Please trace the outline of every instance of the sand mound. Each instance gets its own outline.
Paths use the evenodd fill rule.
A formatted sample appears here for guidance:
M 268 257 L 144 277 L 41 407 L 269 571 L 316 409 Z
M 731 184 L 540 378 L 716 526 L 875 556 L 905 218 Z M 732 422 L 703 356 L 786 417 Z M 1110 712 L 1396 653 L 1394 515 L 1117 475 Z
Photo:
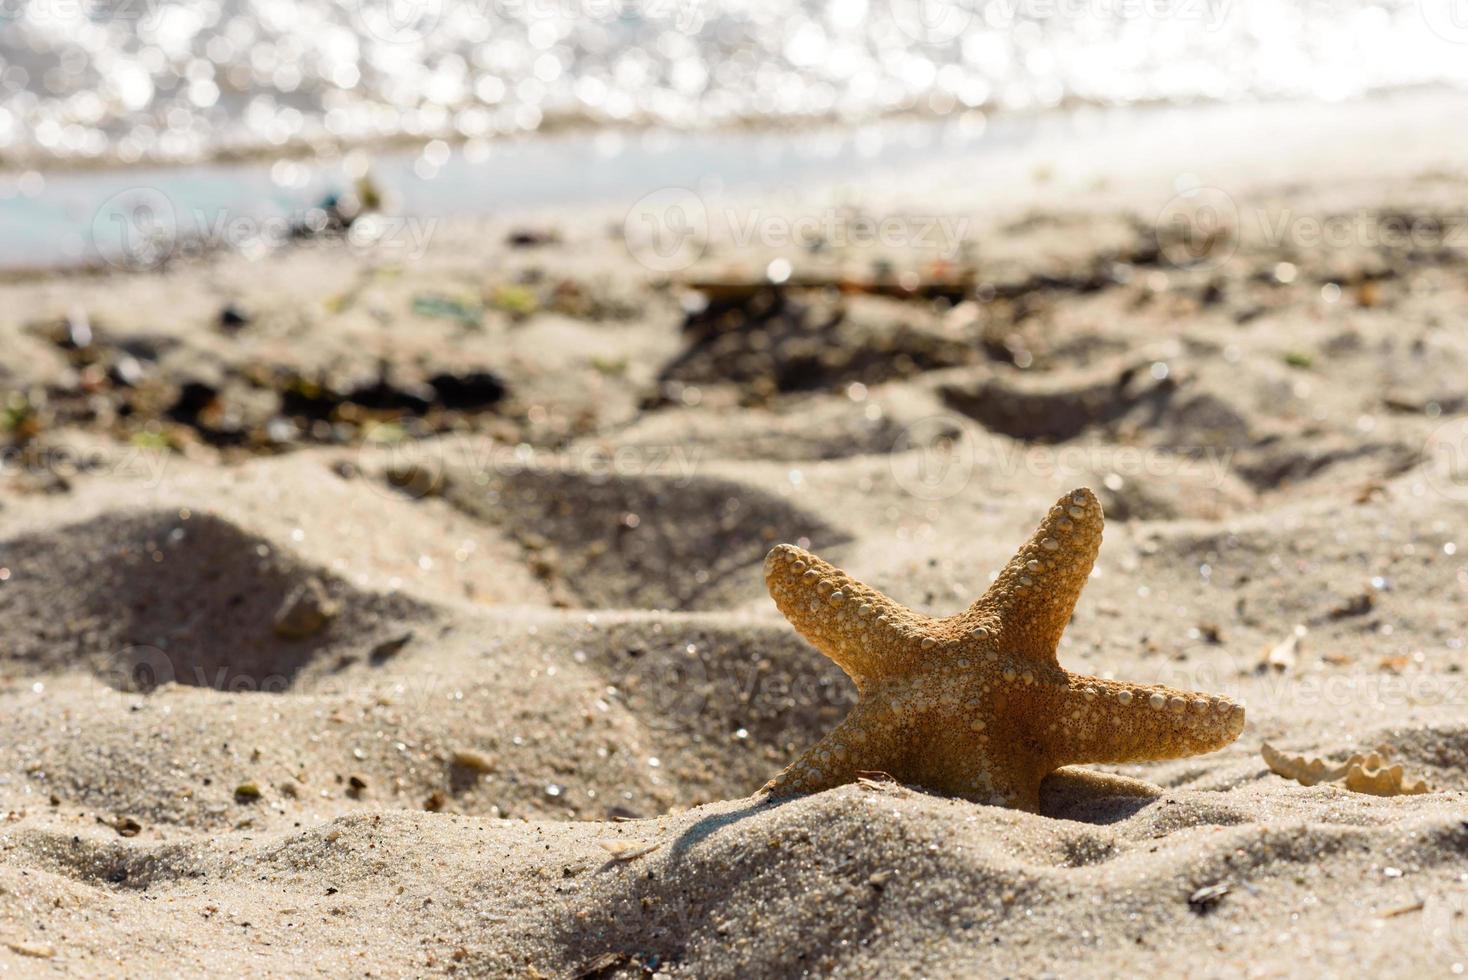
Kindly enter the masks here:
M 684 322 L 687 347 L 662 368 L 659 380 L 663 393 L 675 398 L 686 385 L 738 384 L 758 401 L 778 393 L 840 388 L 854 382 L 870 385 L 946 367 L 975 362 L 974 336 L 945 331 L 937 319 L 912 305 L 875 297 L 845 297 L 835 300 L 820 294 L 765 287 L 738 290 L 725 297 L 717 294 Z
M 763 590 L 755 571 L 773 543 L 803 539 L 825 549 L 846 539 L 823 520 L 759 489 L 710 476 L 687 474 L 622 475 L 561 466 L 552 460 L 548 465 L 479 481 L 469 474 L 447 471 L 443 495 L 466 513 L 492 524 L 521 544 L 529 564 L 564 605 L 655 608 L 686 610 L 723 608 L 759 596 Z
M 637 423 L 617 432 L 614 442 L 603 438 L 582 440 L 572 453 L 611 455 L 613 451 L 671 454 L 676 446 L 681 460 L 692 466 L 712 459 L 727 459 L 802 462 L 842 458 L 865 454 L 885 454 L 901 448 L 911 428 L 944 411 L 941 404 L 921 391 L 902 386 L 884 386 L 869 392 L 864 386 L 849 391 L 847 397 L 836 401 L 828 398 L 792 399 L 792 403 L 774 408 L 749 407 L 735 411 L 711 398 L 696 408 L 671 407 L 642 417 Z
M 182 510 L 111 513 L 48 533 L 21 536 L 0 546 L 4 562 L 25 572 L 0 594 L 0 615 L 7 619 L 7 656 L 41 670 L 60 671 L 83 663 L 118 687 L 149 689 L 168 682 L 227 690 L 285 690 L 301 670 L 328 651 L 340 634 L 371 635 L 423 617 L 423 611 L 407 600 L 376 598 L 301 563 L 274 545 L 219 516 Z
M 977 807 L 896 788 L 848 787 L 776 807 L 727 802 L 659 820 L 618 824 L 532 823 L 390 812 L 354 814 L 271 843 L 232 836 L 190 848 L 28 830 L 7 837 L 6 851 L 34 867 L 37 881 L 7 880 L 22 899 L 49 891 L 67 898 L 55 917 L 70 954 L 108 937 L 75 928 L 104 903 L 133 902 L 166 890 L 195 924 L 188 940 L 154 919 L 139 924 L 160 961 L 208 938 L 216 963 L 247 955 L 265 969 L 290 969 L 290 937 L 312 944 L 316 968 L 337 969 L 361 954 L 398 973 L 453 967 L 479 975 L 558 972 L 622 977 L 657 969 L 720 977 L 841 971 L 871 975 L 949 975 L 989 969 L 1012 973 L 1076 971 L 1073 947 L 1051 943 L 1057 932 L 1086 943 L 1085 976 L 1123 972 L 1143 947 L 1149 956 L 1179 956 L 1201 944 L 1230 959 L 1247 957 L 1254 943 L 1250 922 L 1296 910 L 1309 928 L 1322 928 L 1333 913 L 1302 898 L 1367 863 L 1402 869 L 1426 883 L 1455 864 L 1466 839 L 1459 821 L 1416 800 L 1362 799 L 1346 821 L 1334 789 L 1303 790 L 1283 781 L 1236 794 L 1237 806 L 1272 814 L 1267 826 L 1218 807 L 1211 792 L 1173 791 L 1127 819 L 1103 826 Z M 1316 966 L 1425 964 L 1453 947 L 1451 932 L 1411 949 L 1369 944 L 1320 952 Z M 1396 875 L 1376 874 L 1355 898 L 1387 914 L 1412 903 L 1411 889 Z M 405 945 L 362 913 L 386 901 L 412 915 L 425 942 Z

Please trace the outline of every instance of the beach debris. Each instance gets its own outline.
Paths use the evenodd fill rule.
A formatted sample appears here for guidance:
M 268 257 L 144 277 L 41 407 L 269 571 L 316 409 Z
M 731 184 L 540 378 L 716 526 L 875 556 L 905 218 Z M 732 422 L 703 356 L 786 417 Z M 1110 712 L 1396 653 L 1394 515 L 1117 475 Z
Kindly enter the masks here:
M 59 341 L 61 346 L 74 350 L 81 350 L 91 346 L 95 336 L 89 317 L 85 310 L 77 309 L 68 314 L 63 323 L 63 331 Z
M 790 270 L 778 279 L 779 288 L 792 291 L 819 291 L 834 290 L 851 295 L 868 295 L 907 300 L 947 300 L 956 304 L 971 298 L 975 290 L 977 273 L 971 265 L 936 262 L 921 270 L 899 270 L 887 258 L 873 262 L 871 275 L 836 274 L 816 269 Z M 695 277 L 678 282 L 679 287 L 705 295 L 710 301 L 749 299 L 772 285 L 768 265 L 762 275 L 734 274 Z M 779 267 L 783 273 L 788 262 Z
M 166 413 L 168 417 L 182 424 L 197 428 L 206 428 L 205 416 L 216 408 L 220 392 L 217 386 L 196 380 L 188 380 L 179 387 L 178 395 Z
M 1257 672 L 1262 673 L 1268 672 L 1283 673 L 1295 667 L 1297 662 L 1302 640 L 1308 631 L 1305 626 L 1297 624 L 1290 635 L 1267 651 L 1257 668 Z
M 439 495 L 443 491 L 445 484 L 444 474 L 439 470 L 411 462 L 395 462 L 386 469 L 385 476 L 387 483 L 395 489 L 401 491 L 411 497 L 419 499 Z
M 461 374 L 441 373 L 431 376 L 427 383 L 435 392 L 439 405 L 452 410 L 480 410 L 496 404 L 506 396 L 507 388 L 503 380 L 493 372 L 482 370 L 473 370 Z
M 251 803 L 259 801 L 263 795 L 258 783 L 251 781 L 246 781 L 236 785 L 233 796 L 237 803 Z
M 355 800 L 361 798 L 368 786 L 366 780 L 359 776 L 354 774 L 349 777 L 348 782 L 348 787 L 346 791 L 348 797 Z
M 108 370 L 108 377 L 116 384 L 129 388 L 137 387 L 143 383 L 147 375 L 147 370 L 139 359 L 129 354 L 123 354 L 114 361 Z
M 653 852 L 662 846 L 662 841 L 655 841 L 651 843 L 639 843 L 621 840 L 601 841 L 602 848 L 608 852 L 613 862 L 624 862 L 632 860 Z
M 497 762 L 494 757 L 472 749 L 462 749 L 454 752 L 451 758 L 451 763 L 454 767 L 478 774 L 486 774 L 493 773 L 497 767 Z
M 901 783 L 885 772 L 867 771 L 856 772 L 856 784 L 861 788 L 868 791 L 881 793 L 893 796 L 905 796 L 909 795 Z
M 356 179 L 349 191 L 327 193 L 304 219 L 294 223 L 290 230 L 291 238 L 306 239 L 329 235 L 338 235 L 350 229 L 363 215 L 383 210 L 385 195 L 380 186 L 367 172 Z
M 447 804 L 449 798 L 441 791 L 435 790 L 426 798 L 423 804 L 423 809 L 429 812 L 441 812 Z
M 277 612 L 274 621 L 274 631 L 278 636 L 288 639 L 305 639 L 320 633 L 339 612 L 339 605 L 333 600 L 320 580 L 313 576 L 301 583 L 287 596 Z
M 1379 480 L 1373 479 L 1365 482 L 1358 489 L 1353 499 L 1356 504 L 1366 504 L 1378 499 L 1384 499 L 1387 495 L 1387 485 Z
M 1330 610 L 1328 617 L 1332 620 L 1338 620 L 1367 614 L 1374 609 L 1375 601 L 1374 594 L 1368 591 L 1357 594 L 1348 598 L 1344 602 Z
M 364 172 L 354 183 L 354 192 L 358 202 L 361 213 L 377 211 L 384 207 L 385 195 L 383 190 L 370 174 Z
M 1220 882 L 1201 887 L 1190 894 L 1187 901 L 1190 910 L 1199 915 L 1205 915 L 1212 911 L 1227 896 L 1231 887 L 1225 883 Z
M 142 831 L 142 825 L 135 819 L 129 816 L 119 816 L 108 824 L 122 837 L 129 838 L 137 836 Z
M 1395 918 L 1404 915 L 1422 911 L 1425 906 L 1425 901 L 1416 901 L 1387 911 L 1382 913 L 1380 918 Z
M 56 956 L 56 949 L 52 944 L 41 942 L 19 941 L 8 941 L 4 944 L 11 952 L 19 956 L 40 959 L 49 959 Z
M 823 291 L 799 294 L 762 282 L 746 294 L 715 290 L 704 306 L 693 305 L 684 320 L 685 348 L 659 372 L 657 393 L 649 396 L 651 405 L 678 402 L 680 394 L 701 385 L 737 384 L 746 403 L 759 404 L 782 392 L 843 389 L 853 382 L 871 385 L 936 369 L 971 364 L 983 359 L 976 332 L 957 333 L 943 329 L 937 315 L 921 311 L 893 311 L 891 301 L 853 298 Z
M 489 307 L 511 314 L 513 319 L 523 319 L 534 313 L 539 307 L 539 299 L 534 291 L 525 286 L 511 283 L 501 283 L 492 288 L 488 297 Z
M 239 306 L 233 303 L 229 303 L 224 306 L 219 313 L 217 322 L 221 329 L 232 332 L 240 330 L 252 322 L 252 318 Z
M 369 652 L 369 662 L 376 667 L 401 652 L 415 637 L 414 631 L 409 630 L 399 635 L 376 644 Z
M 633 961 L 633 955 L 623 952 L 606 951 L 598 955 L 584 965 L 574 976 L 574 980 L 600 980 L 611 976 L 621 967 Z
M 1293 779 L 1306 787 L 1343 778 L 1346 771 L 1346 766 L 1332 766 L 1320 758 L 1308 759 L 1303 756 L 1287 756 L 1275 749 L 1266 742 L 1261 745 L 1261 754 L 1269 769 L 1277 774 Z
M 1211 751 L 1233 742 L 1244 728 L 1245 708 L 1227 697 L 1071 674 L 1057 663 L 1056 648 L 1099 552 L 1104 517 L 1092 490 L 1080 487 L 1059 500 L 981 598 L 965 614 L 936 620 L 896 603 L 804 549 L 783 543 L 770 550 L 763 569 L 772 599 L 796 630 L 857 682 L 859 702 L 833 731 L 770 781 L 758 793 L 776 798 L 823 791 L 880 771 L 899 781 L 977 802 L 1038 811 L 1041 780 L 1060 766 L 1105 759 L 1115 762 L 1185 757 Z M 897 674 L 903 683 L 889 688 L 880 681 Z
M 1377 752 L 1371 752 L 1363 758 L 1353 757 L 1349 765 L 1345 778 L 1346 788 L 1354 792 L 1378 796 L 1422 795 L 1432 791 L 1426 781 L 1420 779 L 1407 781 L 1402 764 L 1389 765 Z
M 480 307 L 439 295 L 422 294 L 412 297 L 412 312 L 423 317 L 454 320 L 467 327 L 479 328 L 483 326 L 483 311 Z
M 1354 754 L 1343 763 L 1333 765 L 1320 758 L 1285 755 L 1264 742 L 1261 746 L 1261 755 L 1271 771 L 1308 787 L 1323 783 L 1339 783 L 1352 792 L 1378 796 L 1419 795 L 1433 791 L 1423 779 L 1407 780 L 1402 764 L 1388 764 L 1391 748 L 1383 745 L 1371 752 Z
M 559 233 L 555 229 L 519 228 L 511 231 L 506 239 L 506 244 L 515 248 L 531 248 L 557 244 L 561 241 Z
M 9 392 L 0 411 L 0 430 L 10 434 L 15 440 L 23 442 L 39 434 L 42 427 L 39 415 L 27 396 L 21 392 Z

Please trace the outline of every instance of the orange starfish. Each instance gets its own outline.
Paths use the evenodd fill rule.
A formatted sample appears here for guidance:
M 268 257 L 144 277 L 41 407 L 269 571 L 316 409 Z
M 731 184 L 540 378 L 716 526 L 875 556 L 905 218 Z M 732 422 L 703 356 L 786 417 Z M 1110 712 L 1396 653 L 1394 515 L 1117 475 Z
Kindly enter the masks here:
M 854 780 L 861 771 L 882 771 L 901 781 L 981 802 L 1037 811 L 1041 779 L 1061 766 L 1088 763 L 1121 763 L 1182 757 L 1215 750 L 1236 739 L 1244 726 L 1245 708 L 1225 697 L 1119 682 L 1068 673 L 1057 663 L 1056 648 L 1099 551 L 1103 524 L 1102 508 L 1091 490 L 1082 487 L 1060 500 L 983 596 L 964 613 L 937 620 L 905 608 L 810 553 L 790 545 L 775 546 L 764 562 L 767 585 L 777 606 L 803 636 L 853 678 L 860 701 L 836 728 L 760 790 L 774 798 L 815 792 Z

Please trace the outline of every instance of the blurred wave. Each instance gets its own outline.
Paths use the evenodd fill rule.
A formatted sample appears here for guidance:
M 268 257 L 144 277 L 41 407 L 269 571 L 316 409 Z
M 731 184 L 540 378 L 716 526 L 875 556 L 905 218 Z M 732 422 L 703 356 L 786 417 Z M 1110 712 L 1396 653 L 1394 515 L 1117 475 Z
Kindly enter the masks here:
M 180 161 L 401 141 L 424 143 L 423 169 L 431 173 L 460 142 L 468 156 L 488 154 L 495 138 L 572 124 L 608 127 L 651 124 L 679 129 L 816 120 L 851 122 L 887 116 L 1036 111 L 1062 104 L 1215 101 L 1268 97 L 1343 99 L 1386 88 L 1468 82 L 1468 1 L 1262 0 L 481 0 L 0 0 L 0 165 L 15 167 L 89 161 L 124 163 Z

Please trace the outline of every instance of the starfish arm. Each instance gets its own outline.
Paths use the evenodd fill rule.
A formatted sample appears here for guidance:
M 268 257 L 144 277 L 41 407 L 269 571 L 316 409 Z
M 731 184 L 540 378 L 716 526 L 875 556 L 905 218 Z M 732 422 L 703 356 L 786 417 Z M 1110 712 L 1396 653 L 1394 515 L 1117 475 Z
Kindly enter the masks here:
M 920 649 L 925 626 L 931 622 L 858 581 L 817 556 L 791 545 L 778 545 L 767 554 L 764 567 L 767 587 L 778 608 L 805 639 L 842 668 L 862 690 L 874 678 L 895 673 L 912 659 L 912 650 Z
M 906 737 L 890 710 L 862 701 L 854 707 L 840 724 L 762 787 L 756 794 L 779 798 L 818 792 L 854 781 L 861 772 L 891 772 L 899 766 Z
M 1151 685 L 1134 685 L 1072 675 L 1060 700 L 1057 713 L 1065 735 L 1054 742 L 1057 765 L 1137 762 L 1186 757 L 1211 751 L 1229 744 L 1241 733 L 1245 720 L 1245 708 L 1230 698 Z
M 987 640 L 1007 654 L 1055 665 L 1057 645 L 1096 560 L 1102 537 L 1103 515 L 1101 505 L 1090 488 L 1079 488 L 1056 502 L 1029 540 L 1008 563 L 993 584 L 971 608 L 953 621 L 970 635 Z

